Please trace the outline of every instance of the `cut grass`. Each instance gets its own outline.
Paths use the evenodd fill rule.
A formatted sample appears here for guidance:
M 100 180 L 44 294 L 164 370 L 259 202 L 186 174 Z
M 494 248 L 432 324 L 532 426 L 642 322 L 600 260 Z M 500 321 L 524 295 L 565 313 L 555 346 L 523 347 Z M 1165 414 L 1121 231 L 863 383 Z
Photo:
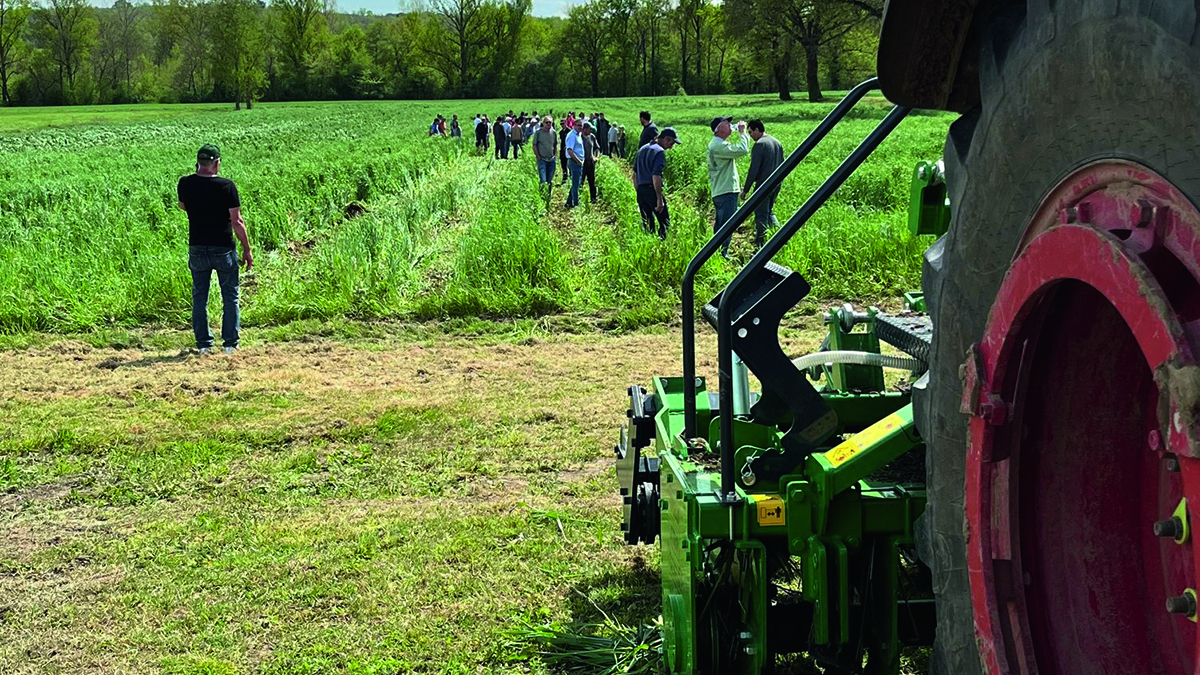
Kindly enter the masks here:
M 0 374 L 0 511 L 9 515 L 0 526 L 0 671 L 7 673 L 548 673 L 549 663 L 529 633 L 621 641 L 622 627 L 652 624 L 660 609 L 656 549 L 624 546 L 611 452 L 627 385 L 677 370 L 677 331 L 620 335 L 500 332 L 467 338 L 407 327 L 366 324 L 358 336 L 260 344 L 229 357 L 93 347 L 81 341 L 55 342 L 4 354 Z M 784 331 L 788 352 L 811 351 L 821 339 L 821 327 L 811 318 Z M 715 371 L 713 338 L 700 335 L 700 373 Z M 816 672 L 805 661 L 790 672 Z

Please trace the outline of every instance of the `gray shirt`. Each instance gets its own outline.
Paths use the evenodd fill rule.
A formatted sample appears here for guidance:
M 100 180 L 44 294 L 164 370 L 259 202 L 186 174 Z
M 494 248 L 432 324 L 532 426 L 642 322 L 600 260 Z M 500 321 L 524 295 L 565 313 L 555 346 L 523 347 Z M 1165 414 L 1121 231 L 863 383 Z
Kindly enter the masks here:
M 773 137 L 764 133 L 762 137 L 755 142 L 751 151 L 751 163 L 746 175 L 743 191 L 748 193 L 753 185 L 761 185 L 783 161 L 784 155 L 781 144 Z
M 552 161 L 556 158 L 557 140 L 557 136 L 552 129 L 539 128 L 534 134 L 534 149 L 537 159 L 547 161 Z

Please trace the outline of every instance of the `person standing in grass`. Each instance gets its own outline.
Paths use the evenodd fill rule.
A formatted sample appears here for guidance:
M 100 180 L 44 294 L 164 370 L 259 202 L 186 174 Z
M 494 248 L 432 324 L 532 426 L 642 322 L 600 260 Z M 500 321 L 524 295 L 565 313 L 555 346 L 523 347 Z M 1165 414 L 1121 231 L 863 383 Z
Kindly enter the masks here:
M 493 136 L 493 140 L 495 144 L 494 153 L 494 159 L 502 159 L 502 152 L 506 158 L 506 152 L 504 148 L 506 136 L 506 132 L 503 121 L 503 115 L 499 115 L 492 128 Z
M 784 157 L 783 149 L 778 140 L 765 133 L 765 128 L 761 120 L 755 119 L 748 122 L 748 132 L 754 143 L 751 154 L 751 162 L 741 195 L 742 202 L 746 200 L 752 188 L 762 185 L 775 169 L 782 164 Z M 755 210 L 755 246 L 761 248 L 764 244 L 766 228 L 778 226 L 778 222 L 772 211 L 779 191 L 776 187 L 759 205 Z
M 220 166 L 220 151 L 216 145 L 206 144 L 198 151 L 195 173 L 181 178 L 177 187 L 178 207 L 187 213 L 189 228 L 189 268 L 193 278 L 192 301 L 192 324 L 197 347 L 202 355 L 210 353 L 214 339 L 209 329 L 207 308 L 212 272 L 216 271 L 222 299 L 223 311 L 221 335 L 225 354 L 237 351 L 240 339 L 239 262 L 233 236 L 242 244 L 241 262 L 248 272 L 252 269 L 253 258 L 244 221 L 241 214 L 238 190 L 231 180 L 219 176 Z
M 539 174 L 540 185 L 551 185 L 555 170 L 555 160 L 558 153 L 558 138 L 553 128 L 553 119 L 547 115 L 542 121 L 539 129 L 533 135 L 533 146 Z
M 596 114 L 595 126 L 596 138 L 598 142 L 600 153 L 606 156 L 610 154 L 608 142 L 609 136 L 610 125 L 601 111 Z
M 712 201 L 715 209 L 714 234 L 733 216 L 738 207 L 739 183 L 735 160 L 749 152 L 749 137 L 746 133 L 746 125 L 744 121 L 738 123 L 739 140 L 735 145 L 727 140 L 732 132 L 731 117 L 716 117 L 709 123 L 714 135 L 707 148 L 707 161 Z M 722 256 L 728 258 L 731 235 L 723 241 Z
M 518 159 L 520 149 L 524 141 L 524 131 L 522 121 L 515 120 L 510 123 L 510 137 L 513 160 Z
M 650 111 L 641 111 L 639 115 L 639 119 L 643 128 L 638 145 L 639 149 L 658 136 L 659 133 L 657 128 L 651 121 L 652 117 Z
M 616 155 L 620 157 L 617 144 L 619 133 L 619 126 L 610 124 L 607 136 L 607 147 L 609 156 Z
M 462 133 L 457 116 L 458 115 L 454 114 L 451 121 L 450 128 L 450 137 L 461 139 Z
M 665 240 L 669 226 L 669 212 L 664 194 L 662 173 L 665 167 L 665 151 L 679 143 L 676 131 L 671 127 L 666 127 L 656 137 L 640 148 L 635 158 L 635 187 L 639 211 L 641 215 L 644 229 L 649 233 L 654 233 L 654 224 L 657 219 L 659 237 Z
M 579 205 L 579 192 L 583 170 L 585 150 L 583 136 L 584 122 L 577 117 L 574 129 L 568 134 L 565 140 L 567 163 L 571 177 L 571 187 L 565 205 L 567 209 L 573 208 Z
M 486 153 L 488 147 L 489 129 L 490 125 L 485 114 L 480 119 L 475 128 L 476 144 L 477 149 L 481 149 Z
M 594 203 L 598 200 L 595 173 L 596 158 L 601 154 L 597 134 L 593 133 L 593 128 L 590 123 L 584 122 L 582 133 L 582 138 L 584 149 L 584 162 L 582 170 L 582 180 L 586 180 L 589 188 L 590 203 Z
M 562 185 L 565 185 L 569 177 L 569 166 L 567 154 L 567 145 L 566 140 L 569 134 L 572 132 L 573 128 L 568 122 L 569 117 L 563 121 L 559 134 L 559 141 L 561 166 L 563 167 L 562 176 Z

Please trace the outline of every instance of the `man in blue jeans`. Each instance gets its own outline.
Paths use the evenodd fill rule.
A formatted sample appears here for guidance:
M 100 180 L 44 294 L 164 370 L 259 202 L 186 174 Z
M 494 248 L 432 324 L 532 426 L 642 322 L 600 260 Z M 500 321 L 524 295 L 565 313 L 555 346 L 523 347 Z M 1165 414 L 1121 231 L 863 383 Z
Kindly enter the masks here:
M 219 177 L 220 153 L 216 145 L 206 144 L 198 152 L 195 173 L 181 178 L 177 186 L 178 206 L 187 213 L 189 224 L 189 266 L 193 280 L 192 298 L 193 302 L 192 321 L 197 347 L 201 354 L 210 354 L 214 339 L 209 329 L 207 309 L 212 272 L 216 271 L 223 302 L 222 339 L 225 354 L 230 354 L 237 350 L 240 336 L 239 285 L 239 261 L 233 236 L 242 244 L 241 264 L 251 271 L 253 259 L 244 222 L 240 212 L 240 198 L 236 187 L 230 179 Z
M 582 177 L 585 154 L 583 132 L 584 123 L 581 118 L 577 118 L 574 123 L 574 128 L 566 137 L 564 145 L 567 157 L 567 162 L 571 178 L 571 188 L 565 205 L 567 209 L 573 208 L 579 205 L 579 193 Z
M 711 193 L 715 211 L 714 234 L 733 216 L 738 207 L 739 183 L 735 160 L 749 152 L 749 137 L 746 133 L 746 125 L 744 121 L 738 123 L 739 138 L 737 143 L 730 143 L 728 139 L 732 132 L 731 117 L 719 117 L 713 119 L 710 125 L 714 135 L 707 148 L 707 162 Z M 723 241 L 722 256 L 727 258 L 732 233 Z
M 558 138 L 553 128 L 553 119 L 547 115 L 541 122 L 540 128 L 533 133 L 533 147 L 536 158 L 539 175 L 540 185 L 550 185 L 553 180 L 555 169 L 555 162 L 558 151 Z

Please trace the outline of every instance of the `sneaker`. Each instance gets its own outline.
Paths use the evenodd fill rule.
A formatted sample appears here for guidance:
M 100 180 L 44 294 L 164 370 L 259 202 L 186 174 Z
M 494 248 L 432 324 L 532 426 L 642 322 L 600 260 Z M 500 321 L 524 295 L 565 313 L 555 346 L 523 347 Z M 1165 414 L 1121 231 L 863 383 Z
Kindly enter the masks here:
M 209 347 L 204 347 L 199 349 L 199 354 L 202 356 L 208 355 L 211 353 L 212 349 Z
M 239 348 L 230 346 L 223 347 L 223 353 L 227 355 L 233 354 L 237 352 Z

